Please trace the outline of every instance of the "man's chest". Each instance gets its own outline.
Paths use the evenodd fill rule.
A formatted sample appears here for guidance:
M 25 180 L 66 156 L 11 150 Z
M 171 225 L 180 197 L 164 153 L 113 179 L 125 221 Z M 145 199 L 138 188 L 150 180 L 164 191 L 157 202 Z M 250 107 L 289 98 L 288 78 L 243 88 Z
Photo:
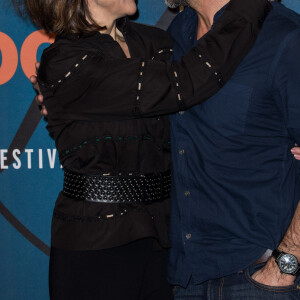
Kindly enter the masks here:
M 203 103 L 192 108 L 185 112 L 184 116 L 176 115 L 173 118 L 178 129 L 189 130 L 194 127 L 200 135 L 203 130 L 210 137 L 213 135 L 223 138 L 248 135 L 263 136 L 283 135 L 284 121 L 283 109 L 280 102 L 274 96 L 275 92 L 272 80 L 272 64 L 274 60 L 275 52 L 268 48 L 268 42 L 260 40 L 245 58 L 238 68 L 233 76 L 218 93 Z

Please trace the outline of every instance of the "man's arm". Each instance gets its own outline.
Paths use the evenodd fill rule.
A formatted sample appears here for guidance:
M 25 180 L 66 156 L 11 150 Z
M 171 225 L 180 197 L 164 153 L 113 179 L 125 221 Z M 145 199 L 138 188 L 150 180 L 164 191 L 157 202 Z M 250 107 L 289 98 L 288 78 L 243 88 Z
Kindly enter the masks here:
M 299 70 L 300 66 L 300 59 L 297 53 L 300 46 L 300 29 L 298 29 L 288 35 L 278 52 L 277 63 L 274 74 L 272 84 L 272 89 L 274 92 L 274 98 L 280 108 L 282 106 L 282 111 L 285 117 L 285 123 L 289 137 L 294 140 L 295 144 L 300 145 L 300 103 L 299 99 L 300 93 L 300 74 Z M 293 284 L 295 280 L 295 276 L 280 273 L 279 269 L 274 258 L 271 258 L 262 269 L 253 274 L 252 278 L 257 281 L 263 284 L 273 286 L 284 286 Z M 299 202 L 289 226 L 281 242 L 277 247 L 281 251 L 292 254 L 297 257 L 300 263 L 300 203 Z M 300 153 L 299 148 L 291 150 L 297 160 L 300 158 L 297 153 Z M 298 182 L 294 184 L 299 186 L 299 178 L 295 178 Z M 296 168 L 299 166 L 292 166 Z M 300 202 L 300 196 L 298 200 Z
M 264 267 L 255 273 L 253 274 L 252 278 L 257 281 L 265 285 L 274 286 L 283 286 L 292 285 L 295 280 L 295 276 L 280 273 L 280 271 L 273 257 L 268 260 L 268 261 Z M 295 212 L 291 223 L 282 241 L 278 247 L 279 250 L 284 252 L 294 254 L 297 258 L 300 263 L 300 203 L 299 203 Z

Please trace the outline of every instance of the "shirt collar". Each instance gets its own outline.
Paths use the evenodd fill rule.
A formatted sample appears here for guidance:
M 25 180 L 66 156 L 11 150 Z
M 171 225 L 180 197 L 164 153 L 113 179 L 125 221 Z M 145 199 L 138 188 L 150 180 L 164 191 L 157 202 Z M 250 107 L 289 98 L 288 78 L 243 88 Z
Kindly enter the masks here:
M 179 14 L 176 18 L 170 29 L 170 32 L 174 40 L 183 46 L 184 49 L 190 48 L 192 41 L 193 45 L 197 42 L 197 33 L 198 17 L 196 11 L 190 7 L 186 7 L 184 11 Z M 221 17 L 225 10 L 228 4 L 222 7 L 219 11 L 217 11 L 214 17 L 212 26 L 214 26 L 215 22 Z
M 213 27 L 216 22 L 223 14 L 226 9 L 226 7 L 229 5 L 227 4 L 224 6 L 218 11 L 216 13 L 214 16 L 213 21 L 213 25 L 212 25 Z

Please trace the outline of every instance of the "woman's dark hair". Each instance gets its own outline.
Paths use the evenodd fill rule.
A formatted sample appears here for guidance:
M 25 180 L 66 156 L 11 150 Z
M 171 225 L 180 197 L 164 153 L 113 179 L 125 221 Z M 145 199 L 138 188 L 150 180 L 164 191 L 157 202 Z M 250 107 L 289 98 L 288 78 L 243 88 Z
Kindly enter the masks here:
M 98 25 L 93 19 L 88 9 L 86 0 L 12 0 L 13 3 L 17 10 L 23 14 L 26 13 L 35 24 L 50 33 L 61 34 L 72 34 L 81 35 L 105 29 L 105 28 Z

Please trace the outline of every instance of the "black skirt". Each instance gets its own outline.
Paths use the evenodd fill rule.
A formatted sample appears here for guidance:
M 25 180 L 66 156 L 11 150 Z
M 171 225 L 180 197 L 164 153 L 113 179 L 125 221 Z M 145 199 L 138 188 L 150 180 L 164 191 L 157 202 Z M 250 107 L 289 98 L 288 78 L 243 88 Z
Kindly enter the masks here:
M 85 251 L 73 251 L 51 248 L 49 280 L 50 278 L 50 300 L 57 300 L 128 300 L 164 300 L 173 299 L 172 288 L 167 281 L 167 265 L 168 249 L 163 249 L 157 251 L 153 250 L 153 240 L 149 238 L 145 238 L 123 246 L 103 250 Z

